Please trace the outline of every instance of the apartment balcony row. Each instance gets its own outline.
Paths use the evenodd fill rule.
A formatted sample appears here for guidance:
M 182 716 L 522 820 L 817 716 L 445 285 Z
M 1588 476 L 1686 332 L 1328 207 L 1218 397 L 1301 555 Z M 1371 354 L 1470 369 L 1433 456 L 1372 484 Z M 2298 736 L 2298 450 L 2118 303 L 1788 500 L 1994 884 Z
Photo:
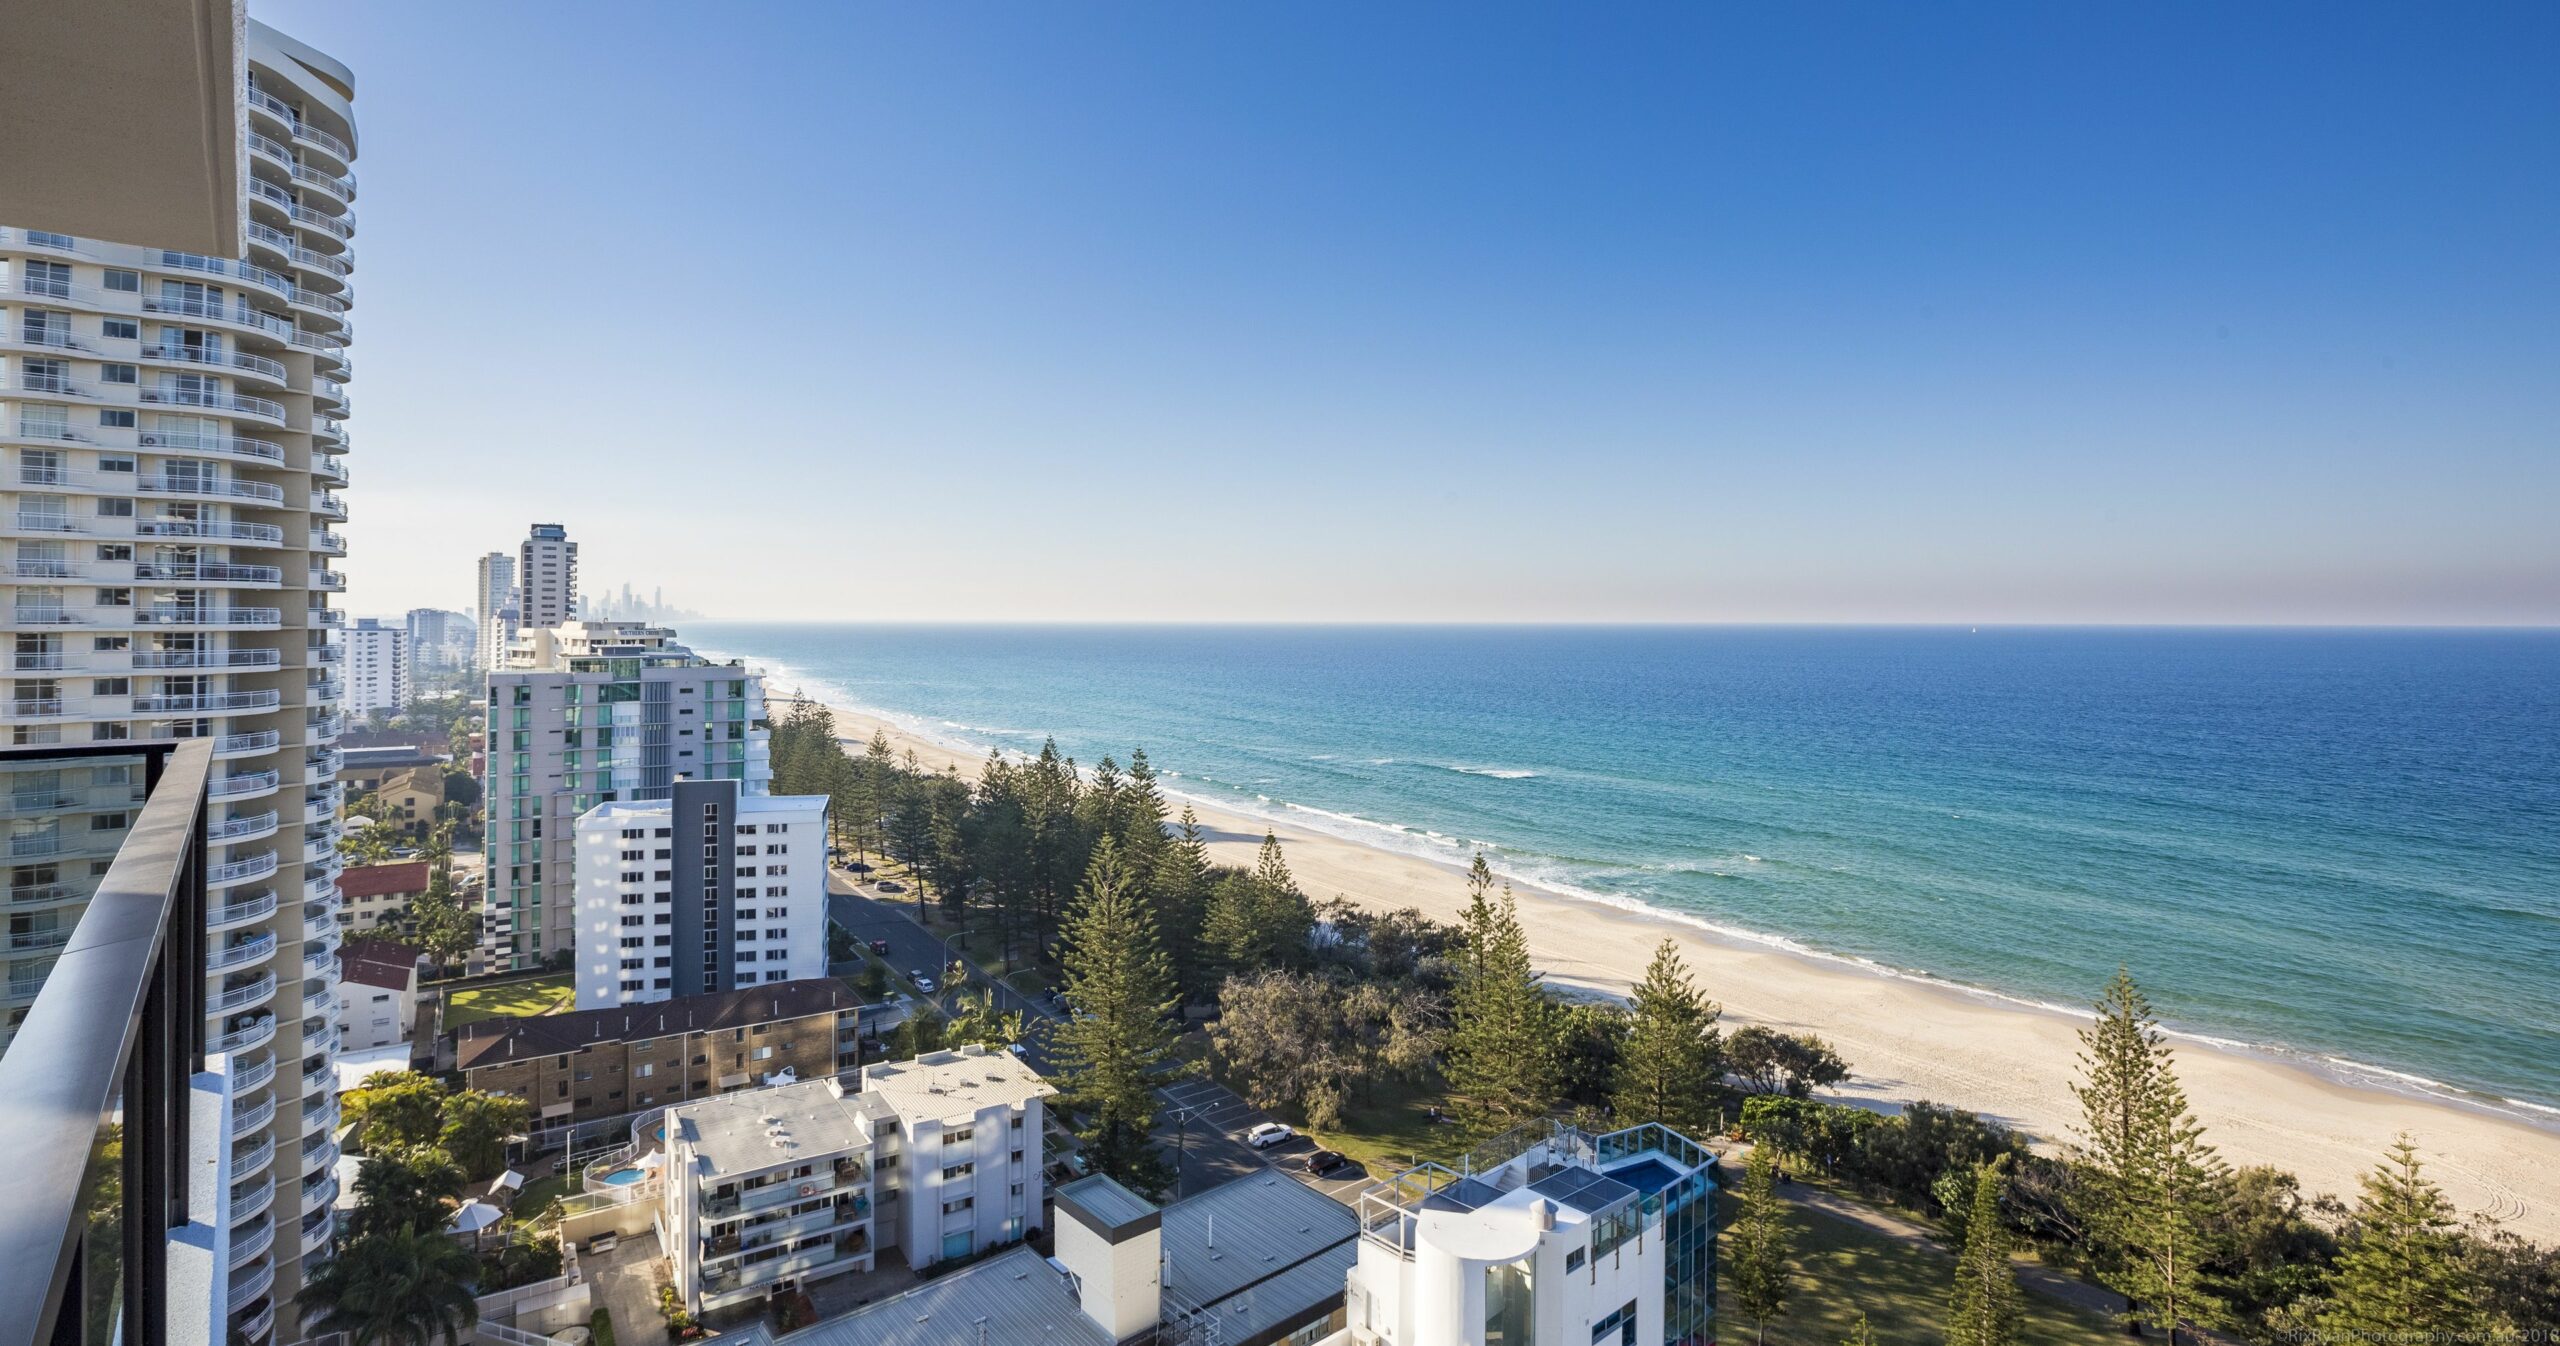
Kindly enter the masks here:
M 211 888 L 226 888 L 265 878 L 274 874 L 279 867 L 279 857 L 273 850 L 207 866 L 206 881 Z
M 269 588 L 282 585 L 281 567 L 195 561 L 85 562 L 21 557 L 0 573 L 20 581 L 87 581 L 121 586 L 145 580 L 193 585 Z M 61 655 L 20 654 L 15 665 L 21 671 L 45 668 L 62 669 L 66 665 L 30 663 L 26 660 L 41 658 L 61 659 Z M 170 664 L 165 666 L 219 666 Z
M 0 797 L 0 819 L 80 812 L 124 811 L 139 805 L 143 798 L 143 790 L 137 784 L 120 783 L 73 787 L 28 788 L 19 784 Z
M 253 130 L 247 136 L 251 150 L 282 169 L 295 181 L 328 189 L 332 195 L 340 199 L 352 199 L 356 193 L 356 185 L 352 175 L 332 174 L 302 163 L 297 153 L 283 142 L 266 134 Z
M 144 627 L 202 629 L 282 629 L 282 610 L 269 607 L 197 607 L 181 606 L 121 607 L 20 605 L 9 614 L 11 627 L 21 630 L 61 627 L 120 629 Z
M 236 1135 L 232 1153 L 232 1169 L 235 1179 L 266 1171 L 271 1166 L 276 1146 L 272 1135 L 262 1132 L 252 1134 L 243 1132 Z
M 212 1035 L 207 1045 L 208 1051 L 235 1055 L 262 1047 L 273 1040 L 277 1025 L 276 1015 L 270 1013 L 249 1016 L 226 1023 L 218 1034 Z
M 86 491 L 114 495 L 174 495 L 255 501 L 277 506 L 284 501 L 284 492 L 279 486 L 211 473 L 92 472 L 21 462 L 11 485 L 18 489 Z
M 298 291 L 295 282 L 278 272 L 242 259 L 224 259 L 164 249 L 141 249 L 138 258 L 128 253 L 123 259 L 145 269 L 227 277 L 269 290 L 281 298 L 289 299 Z
M 211 944 L 207 962 L 208 972 L 219 973 L 252 967 L 272 957 L 278 945 L 276 933 L 269 931 L 256 931 L 239 934 L 226 941 Z
M 324 152 L 342 164 L 353 164 L 353 151 L 344 141 L 306 122 L 289 102 L 260 87 L 253 76 L 247 83 L 244 101 L 254 115 L 252 125 L 259 125 L 258 118 L 270 119 L 274 125 L 282 127 L 298 144 Z
M 256 338 L 290 345 L 296 328 L 290 318 L 261 311 L 237 296 L 222 298 L 196 293 L 160 293 L 141 296 L 141 311 L 151 315 L 177 317 L 214 324 Z M 104 307 L 94 294 L 85 297 L 85 307 Z M 77 301 L 84 297 L 66 295 L 62 297 Z
M 253 713 L 277 709 L 283 703 L 280 689 L 198 693 L 137 695 L 131 698 L 133 711 L 138 714 L 174 714 Z
M 217 820 L 207 825 L 205 836 L 208 843 L 229 843 L 260 839 L 274 834 L 279 828 L 279 813 L 272 809 L 263 813 Z

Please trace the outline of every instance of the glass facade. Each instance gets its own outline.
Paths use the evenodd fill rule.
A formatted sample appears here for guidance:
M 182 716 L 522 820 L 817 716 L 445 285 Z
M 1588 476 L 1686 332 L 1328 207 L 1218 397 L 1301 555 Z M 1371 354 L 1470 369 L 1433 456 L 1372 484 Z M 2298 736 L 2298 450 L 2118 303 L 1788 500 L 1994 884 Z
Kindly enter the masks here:
M 1488 1346 L 1531 1346 L 1534 1341 L 1534 1288 L 1530 1263 L 1524 1260 L 1487 1267 L 1484 1298 L 1485 1314 L 1483 1342 Z
M 1709 1170 L 1700 1170 L 1663 1189 L 1658 1195 L 1663 1203 L 1663 1236 L 1666 1253 L 1666 1282 L 1663 1342 L 1667 1346 L 1706 1346 L 1711 1341 L 1716 1282 L 1713 1186 Z

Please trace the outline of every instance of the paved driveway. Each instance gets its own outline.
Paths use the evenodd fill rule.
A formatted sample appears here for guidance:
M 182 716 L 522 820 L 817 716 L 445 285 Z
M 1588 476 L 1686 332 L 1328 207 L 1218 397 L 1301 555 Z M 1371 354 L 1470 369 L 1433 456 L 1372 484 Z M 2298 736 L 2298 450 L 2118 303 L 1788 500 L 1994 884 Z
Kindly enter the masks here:
M 1357 1165 L 1347 1164 L 1322 1177 L 1306 1173 L 1303 1161 L 1319 1147 L 1302 1133 L 1261 1151 L 1244 1143 L 1242 1137 L 1256 1125 L 1277 1120 L 1269 1112 L 1251 1105 L 1223 1085 L 1194 1078 L 1158 1090 L 1166 1115 L 1161 1118 L 1156 1138 L 1170 1150 L 1179 1147 L 1183 1154 L 1184 1196 L 1272 1167 L 1343 1204 L 1355 1204 L 1358 1192 L 1373 1182 Z

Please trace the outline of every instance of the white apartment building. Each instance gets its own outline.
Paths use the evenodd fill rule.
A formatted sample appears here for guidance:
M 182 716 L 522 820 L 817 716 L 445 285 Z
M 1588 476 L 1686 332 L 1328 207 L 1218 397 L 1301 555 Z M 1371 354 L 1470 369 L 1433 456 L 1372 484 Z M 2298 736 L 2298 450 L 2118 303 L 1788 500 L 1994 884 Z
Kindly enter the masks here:
M 1592 1343 L 1596 1346 L 1706 1346 L 1715 1333 L 1714 1156 L 1668 1127 L 1647 1125 L 1596 1136 L 1563 1125 L 1512 1132 L 1512 1146 L 1479 1147 L 1466 1173 L 1426 1164 L 1361 1193 L 1359 1258 L 1344 1288 L 1347 1329 L 1353 1346 L 1458 1346 L 1491 1341 Z
M 345 710 L 352 717 L 365 717 L 377 710 L 397 711 L 408 702 L 410 691 L 408 632 L 402 626 L 387 626 L 372 618 L 361 618 L 346 633 L 344 663 L 347 687 Z
M 749 794 L 739 780 L 679 780 L 662 801 L 598 804 L 576 824 L 576 1006 L 582 1010 L 646 1003 L 826 975 L 826 831 L 829 797 Z
M 635 623 L 574 623 L 522 630 L 488 680 L 488 718 L 483 780 L 488 822 L 487 930 L 495 956 L 514 968 L 568 960 L 576 947 L 576 821 L 599 804 L 668 800 L 679 775 L 698 781 L 736 780 L 744 795 L 764 795 L 771 777 L 762 677 L 740 665 L 712 665 L 676 641 L 672 630 Z
M 864 1069 L 859 1093 L 835 1078 L 732 1093 L 667 1109 L 658 1232 L 680 1296 L 696 1312 L 764 1300 L 776 1290 L 871 1268 L 880 1248 L 898 1246 L 916 1269 L 1024 1234 L 1041 1210 L 1040 1148 L 1045 1100 L 1055 1091 L 1027 1065 L 1006 1053 L 971 1047 Z
M 19 744 L 200 736 L 214 742 L 205 1027 L 208 1051 L 228 1056 L 235 1081 L 234 1228 L 225 1265 L 231 1328 L 253 1342 L 271 1339 L 277 1307 L 299 1287 L 302 1258 L 326 1254 L 332 1226 L 338 985 L 336 773 L 346 691 L 330 595 L 344 591 L 344 504 L 353 182 L 352 74 L 343 65 L 263 25 L 243 29 L 245 256 L 216 257 L 27 228 L 0 227 L 0 636 L 9 646 L 6 733 Z M 143 786 L 123 768 L 100 766 L 10 779 L 0 802 L 5 819 L 8 940 L 0 949 L 0 1014 L 14 1020 L 31 1000 L 113 855 L 91 839 L 115 834 Z
M 500 551 L 484 554 L 476 564 L 474 611 L 479 623 L 474 664 L 483 671 L 498 668 L 518 630 L 521 607 L 516 584 L 516 559 Z
M 555 627 L 578 619 L 577 544 L 569 540 L 562 524 L 532 524 L 527 539 L 520 545 L 516 575 L 521 627 L 531 629 Z

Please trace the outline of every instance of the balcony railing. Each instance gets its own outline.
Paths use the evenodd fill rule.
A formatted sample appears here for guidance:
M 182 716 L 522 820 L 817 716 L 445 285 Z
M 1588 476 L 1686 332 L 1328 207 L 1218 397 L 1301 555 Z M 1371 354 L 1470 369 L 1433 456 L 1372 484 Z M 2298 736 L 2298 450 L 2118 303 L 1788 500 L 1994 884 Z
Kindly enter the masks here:
M 165 519 L 144 521 L 136 526 L 137 535 L 147 537 L 187 537 L 269 544 L 282 543 L 283 529 L 276 525 L 240 522 Z
M 211 757 L 208 745 L 119 744 L 13 750 L 4 757 L 19 764 L 76 758 L 143 757 L 148 796 L 66 945 L 0 1061 L 0 1135 L 7 1138 L 9 1159 L 0 1176 L 0 1286 L 0 1346 L 102 1338 L 108 1330 L 126 1342 L 162 1342 L 171 1338 L 169 1252 L 172 1227 L 187 1224 L 192 1207 L 194 1109 L 190 1077 L 204 1067 L 206 1024 L 199 1013 L 206 963 L 202 833 Z M 100 1190 L 117 1192 L 117 1211 L 91 1211 L 85 1200 Z M 120 1112 L 121 1127 L 111 1131 L 100 1121 Z
M 137 446 L 181 452 L 216 453 L 280 465 L 283 459 L 283 448 L 274 442 L 216 431 L 154 429 L 138 432 Z

